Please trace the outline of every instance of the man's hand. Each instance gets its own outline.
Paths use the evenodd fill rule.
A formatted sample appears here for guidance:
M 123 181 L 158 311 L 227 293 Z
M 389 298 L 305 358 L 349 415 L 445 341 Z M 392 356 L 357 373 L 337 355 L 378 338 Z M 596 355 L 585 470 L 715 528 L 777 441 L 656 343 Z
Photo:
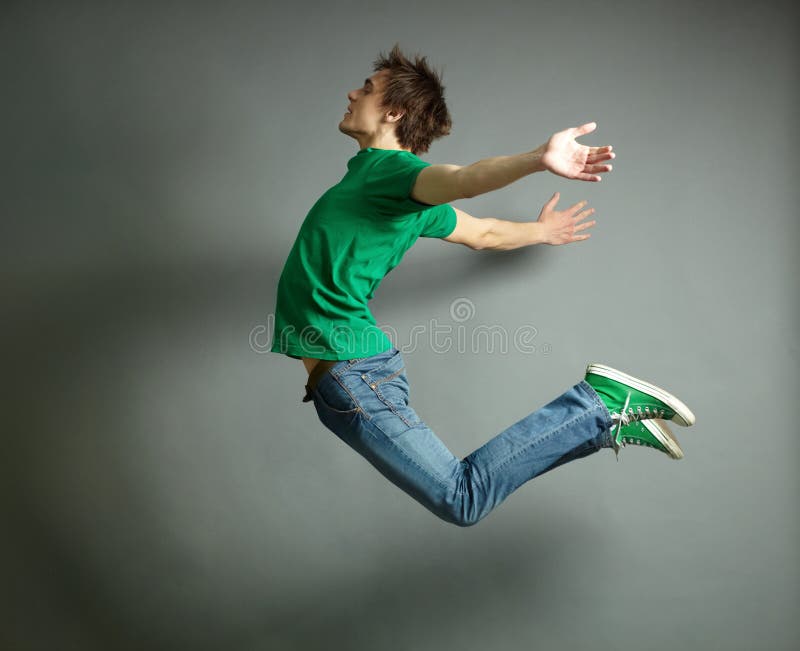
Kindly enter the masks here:
M 560 245 L 588 239 L 591 235 L 581 232 L 595 225 L 596 221 L 582 221 L 595 212 L 593 208 L 583 210 L 587 202 L 582 201 L 563 211 L 554 210 L 560 196 L 557 191 L 550 200 L 544 205 L 537 221 L 541 225 L 542 233 L 542 243 L 553 245 Z
M 589 147 L 576 142 L 576 138 L 592 132 L 597 127 L 596 123 L 592 122 L 575 128 L 571 128 L 554 134 L 542 148 L 543 152 L 541 160 L 543 167 L 553 173 L 566 178 L 597 182 L 601 180 L 600 173 L 611 171 L 613 166 L 599 163 L 615 158 L 611 146 L 597 147 Z

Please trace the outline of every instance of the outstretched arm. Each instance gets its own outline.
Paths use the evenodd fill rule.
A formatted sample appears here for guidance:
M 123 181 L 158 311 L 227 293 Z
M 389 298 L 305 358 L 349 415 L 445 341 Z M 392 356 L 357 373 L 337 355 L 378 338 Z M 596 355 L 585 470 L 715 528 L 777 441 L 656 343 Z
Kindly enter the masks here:
M 449 242 L 462 244 L 476 250 L 486 249 L 499 250 L 508 250 L 536 244 L 560 245 L 584 240 L 590 237 L 585 231 L 594 225 L 596 221 L 583 221 L 595 212 L 593 208 L 585 209 L 587 201 L 582 201 L 562 211 L 555 209 L 560 196 L 557 191 L 544 206 L 536 222 L 516 222 L 494 218 L 476 218 L 461 210 L 454 207 L 457 217 L 456 227 L 452 233 L 443 239 Z
M 611 165 L 601 163 L 615 157 L 611 146 L 591 147 L 577 143 L 576 138 L 594 131 L 596 123 L 588 123 L 579 127 L 567 129 L 555 134 L 544 144 L 530 152 L 514 155 L 488 158 L 467 166 L 449 165 L 430 165 L 419 173 L 411 194 L 414 199 L 427 204 L 436 205 L 464 198 L 469 198 L 502 188 L 534 172 L 546 170 L 566 178 L 597 182 L 601 180 L 600 173 L 611 171 Z

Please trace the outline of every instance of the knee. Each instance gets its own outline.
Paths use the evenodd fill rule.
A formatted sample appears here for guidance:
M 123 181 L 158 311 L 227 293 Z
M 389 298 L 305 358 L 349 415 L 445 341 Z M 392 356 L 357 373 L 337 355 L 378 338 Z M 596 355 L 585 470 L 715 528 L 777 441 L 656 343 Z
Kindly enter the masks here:
M 480 518 L 462 518 L 460 519 L 451 521 L 451 523 L 460 528 L 466 528 L 471 527 L 477 524 L 480 520 Z
M 435 514 L 446 522 L 462 528 L 471 527 L 475 525 L 491 512 L 493 506 L 486 498 L 485 494 L 473 483 L 469 481 L 468 470 L 465 467 L 464 480 L 455 485 L 444 499 L 432 509 Z
M 435 513 L 441 519 L 460 528 L 472 527 L 482 520 L 486 513 L 482 513 L 474 509 L 462 508 L 448 508 Z

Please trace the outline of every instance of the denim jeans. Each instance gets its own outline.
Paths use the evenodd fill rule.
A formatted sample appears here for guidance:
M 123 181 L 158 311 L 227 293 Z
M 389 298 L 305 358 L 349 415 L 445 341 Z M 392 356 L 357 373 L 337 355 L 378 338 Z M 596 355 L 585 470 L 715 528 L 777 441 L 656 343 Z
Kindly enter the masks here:
M 394 347 L 385 352 L 365 358 L 340 361 L 323 374 L 311 393 L 320 421 L 343 441 L 366 459 L 389 480 L 443 520 L 461 526 L 475 525 L 523 483 L 555 467 L 611 446 L 611 416 L 595 390 L 583 380 L 548 404 L 511 425 L 463 460 L 455 457 L 409 404 L 409 388 L 402 353 Z

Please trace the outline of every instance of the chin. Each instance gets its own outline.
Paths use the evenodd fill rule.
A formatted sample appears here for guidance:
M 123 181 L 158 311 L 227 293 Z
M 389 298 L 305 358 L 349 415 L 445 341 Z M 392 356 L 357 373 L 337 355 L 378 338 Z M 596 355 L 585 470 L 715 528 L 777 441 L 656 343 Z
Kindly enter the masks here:
M 348 136 L 353 137 L 353 132 L 345 126 L 343 125 L 343 121 L 339 123 L 338 128 L 340 132 Z

